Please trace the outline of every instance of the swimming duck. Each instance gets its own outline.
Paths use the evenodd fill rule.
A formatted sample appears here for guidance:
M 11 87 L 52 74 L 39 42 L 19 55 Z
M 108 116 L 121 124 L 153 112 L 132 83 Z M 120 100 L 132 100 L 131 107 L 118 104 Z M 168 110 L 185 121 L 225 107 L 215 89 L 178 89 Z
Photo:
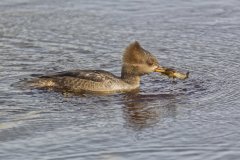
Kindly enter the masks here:
M 159 65 L 159 63 L 155 56 L 154 56 L 148 51 L 143 48 L 139 43 L 140 42 L 135 41 L 135 42 L 129 44 L 124 51 L 122 59 L 122 65 L 121 76 L 119 77 L 109 72 L 101 70 L 74 70 L 59 72 L 54 74 L 41 76 L 31 81 L 31 86 L 42 89 L 52 89 L 62 91 L 67 91 L 81 93 L 105 93 L 128 92 L 137 89 L 140 85 L 140 77 L 149 73 L 156 72 L 163 73 L 165 69 Z

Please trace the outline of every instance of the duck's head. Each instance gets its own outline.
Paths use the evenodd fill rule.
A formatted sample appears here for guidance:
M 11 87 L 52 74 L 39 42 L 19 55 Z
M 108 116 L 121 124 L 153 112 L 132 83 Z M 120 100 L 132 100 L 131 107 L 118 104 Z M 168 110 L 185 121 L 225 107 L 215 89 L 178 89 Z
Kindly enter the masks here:
M 141 47 L 140 43 L 136 41 L 132 43 L 125 49 L 122 61 L 123 61 L 122 76 L 129 75 L 140 76 L 154 72 L 161 72 L 163 71 L 163 67 L 160 66 L 158 61 L 155 56 L 154 56 L 148 51 Z

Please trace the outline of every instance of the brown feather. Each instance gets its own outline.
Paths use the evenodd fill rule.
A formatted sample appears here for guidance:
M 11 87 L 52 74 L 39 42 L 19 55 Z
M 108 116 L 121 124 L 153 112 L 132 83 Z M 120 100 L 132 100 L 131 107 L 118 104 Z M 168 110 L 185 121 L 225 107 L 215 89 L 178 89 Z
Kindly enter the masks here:
M 147 56 L 144 49 L 143 49 L 137 41 L 136 41 L 132 43 L 125 49 L 123 56 L 123 63 L 140 64 L 145 62 L 143 61 L 146 57 Z

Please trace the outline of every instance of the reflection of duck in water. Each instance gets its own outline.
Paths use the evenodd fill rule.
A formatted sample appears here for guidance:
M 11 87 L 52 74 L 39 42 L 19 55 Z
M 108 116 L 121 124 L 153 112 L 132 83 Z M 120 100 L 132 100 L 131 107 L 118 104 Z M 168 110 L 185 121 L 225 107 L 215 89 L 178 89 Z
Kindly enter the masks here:
M 159 65 L 158 61 L 152 54 L 141 47 L 139 43 L 135 41 L 128 46 L 125 50 L 123 56 L 123 63 L 122 68 L 121 77 L 118 77 L 109 72 L 101 70 L 76 70 L 60 72 L 55 74 L 42 76 L 32 80 L 31 82 L 31 86 L 36 88 L 43 89 L 53 89 L 61 91 L 66 91 L 82 93 L 82 92 L 99 93 L 127 92 L 138 88 L 140 84 L 140 77 L 146 74 L 153 72 L 158 72 L 163 73 L 165 69 Z
M 176 112 L 176 95 L 172 94 L 136 94 L 132 93 L 134 94 L 126 94 L 124 101 L 123 112 L 123 116 L 126 122 L 126 127 L 129 127 L 134 129 L 135 130 L 142 130 L 142 129 L 154 126 L 157 123 L 163 118 L 170 117 L 175 117 L 177 113 Z

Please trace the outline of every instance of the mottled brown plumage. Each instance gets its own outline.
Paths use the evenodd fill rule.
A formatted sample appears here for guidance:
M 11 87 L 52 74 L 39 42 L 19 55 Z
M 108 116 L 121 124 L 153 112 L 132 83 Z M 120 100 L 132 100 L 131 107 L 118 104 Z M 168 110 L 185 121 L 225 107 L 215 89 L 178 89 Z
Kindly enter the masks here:
M 31 86 L 36 88 L 49 89 L 54 89 L 62 91 L 81 92 L 107 93 L 118 92 L 125 92 L 133 90 L 138 88 L 140 84 L 140 76 L 156 71 L 157 72 L 161 70 L 161 68 L 156 58 L 149 52 L 141 47 L 139 43 L 135 41 L 128 46 L 125 50 L 123 54 L 123 61 L 121 77 L 118 77 L 109 72 L 100 70 L 76 70 L 61 72 L 55 74 L 42 76 L 35 79 L 31 81 Z

